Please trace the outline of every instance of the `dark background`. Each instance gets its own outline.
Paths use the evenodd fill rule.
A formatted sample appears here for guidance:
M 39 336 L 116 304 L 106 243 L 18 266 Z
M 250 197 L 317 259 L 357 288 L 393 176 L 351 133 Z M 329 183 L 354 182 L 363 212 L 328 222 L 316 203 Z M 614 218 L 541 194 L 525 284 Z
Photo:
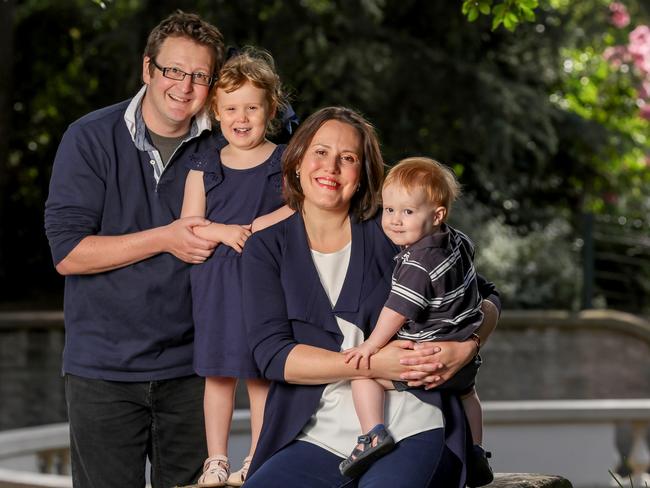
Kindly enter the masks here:
M 283 80 L 293 95 L 293 105 L 300 118 L 325 105 L 346 105 L 360 110 L 377 126 L 387 164 L 410 155 L 429 155 L 452 166 L 463 184 L 465 197 L 454 214 L 459 226 L 478 242 L 478 268 L 498 282 L 510 308 L 580 308 L 584 245 L 594 234 L 585 235 L 584 214 L 595 215 L 616 236 L 628 231 L 638 241 L 619 247 L 596 240 L 602 253 L 639 259 L 631 264 L 591 261 L 607 271 L 611 267 L 629 281 L 624 285 L 636 294 L 633 305 L 610 297 L 602 290 L 623 286 L 596 278 L 595 304 L 643 313 L 650 286 L 649 243 L 643 240 L 650 229 L 649 177 L 646 163 L 648 122 L 639 117 L 637 86 L 641 80 L 630 64 L 627 70 L 614 69 L 601 58 L 605 47 L 627 43 L 629 31 L 650 19 L 647 2 L 625 1 L 633 21 L 622 30 L 611 25 L 607 0 L 541 1 L 534 22 L 522 22 L 512 33 L 502 27 L 492 31 L 490 15 L 471 22 L 461 13 L 461 2 L 442 0 L 237 0 L 153 1 L 141 0 L 0 0 L 0 56 L 4 73 L 0 77 L 0 308 L 60 309 L 63 281 L 53 270 L 42 222 L 52 162 L 60 137 L 69 123 L 91 110 L 132 97 L 140 85 L 142 51 L 149 31 L 175 8 L 198 13 L 219 27 L 230 45 L 259 45 L 273 53 Z

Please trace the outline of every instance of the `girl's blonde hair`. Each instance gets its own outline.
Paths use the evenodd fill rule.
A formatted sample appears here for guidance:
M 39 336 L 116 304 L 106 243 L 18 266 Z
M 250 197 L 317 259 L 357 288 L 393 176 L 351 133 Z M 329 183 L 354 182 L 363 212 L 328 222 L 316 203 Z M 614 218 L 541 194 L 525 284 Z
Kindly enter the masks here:
M 266 92 L 266 100 L 270 113 L 275 113 L 276 117 L 269 121 L 268 133 L 275 133 L 280 127 L 280 121 L 277 117 L 278 113 L 286 109 L 288 102 L 279 77 L 275 69 L 275 64 L 271 54 L 264 50 L 249 46 L 244 48 L 225 62 L 218 75 L 211 101 L 211 106 L 213 113 L 217 113 L 217 88 L 229 93 L 242 87 L 245 83 L 249 82 L 254 86 Z
M 400 161 L 390 169 L 383 183 L 383 188 L 396 184 L 410 191 L 416 188 L 423 188 L 430 204 L 446 207 L 448 216 L 452 203 L 461 195 L 461 188 L 452 170 L 446 166 L 430 158 L 422 157 L 410 157 Z

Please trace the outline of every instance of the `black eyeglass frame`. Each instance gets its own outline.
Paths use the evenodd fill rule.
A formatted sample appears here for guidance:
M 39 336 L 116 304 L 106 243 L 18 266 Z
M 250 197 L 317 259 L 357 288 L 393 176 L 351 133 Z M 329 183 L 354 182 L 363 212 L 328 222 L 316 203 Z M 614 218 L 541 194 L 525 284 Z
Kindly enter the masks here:
M 190 76 L 192 83 L 201 86 L 206 86 L 210 87 L 216 80 L 216 76 L 209 76 L 204 73 L 188 73 L 178 68 L 174 67 L 163 67 L 158 64 L 152 57 L 150 60 L 154 67 L 161 71 L 163 76 L 169 79 L 176 81 L 183 81 L 186 76 Z M 197 82 L 197 76 L 208 76 L 208 83 Z M 181 77 L 170 76 L 170 73 L 176 73 Z

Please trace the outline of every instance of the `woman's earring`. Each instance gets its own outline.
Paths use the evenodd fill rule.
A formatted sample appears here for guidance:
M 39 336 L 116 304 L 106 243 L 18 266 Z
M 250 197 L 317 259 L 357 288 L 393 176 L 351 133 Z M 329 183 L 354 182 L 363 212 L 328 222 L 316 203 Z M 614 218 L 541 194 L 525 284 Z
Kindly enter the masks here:
M 296 177 L 299 178 L 300 176 L 300 170 L 296 170 L 295 173 Z
M 361 184 L 359 183 L 356 188 L 356 192 L 358 192 L 360 190 Z

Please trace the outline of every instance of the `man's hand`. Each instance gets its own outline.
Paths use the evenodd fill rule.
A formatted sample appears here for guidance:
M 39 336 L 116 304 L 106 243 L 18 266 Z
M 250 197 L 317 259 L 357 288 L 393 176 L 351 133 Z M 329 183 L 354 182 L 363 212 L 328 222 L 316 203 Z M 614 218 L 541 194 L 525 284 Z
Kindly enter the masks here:
M 218 243 L 197 237 L 192 230 L 196 227 L 205 227 L 210 225 L 210 221 L 200 217 L 188 217 L 178 219 L 164 227 L 164 250 L 172 254 L 179 259 L 187 263 L 194 264 L 199 264 L 204 262 L 207 258 L 211 256 L 217 244 Z

